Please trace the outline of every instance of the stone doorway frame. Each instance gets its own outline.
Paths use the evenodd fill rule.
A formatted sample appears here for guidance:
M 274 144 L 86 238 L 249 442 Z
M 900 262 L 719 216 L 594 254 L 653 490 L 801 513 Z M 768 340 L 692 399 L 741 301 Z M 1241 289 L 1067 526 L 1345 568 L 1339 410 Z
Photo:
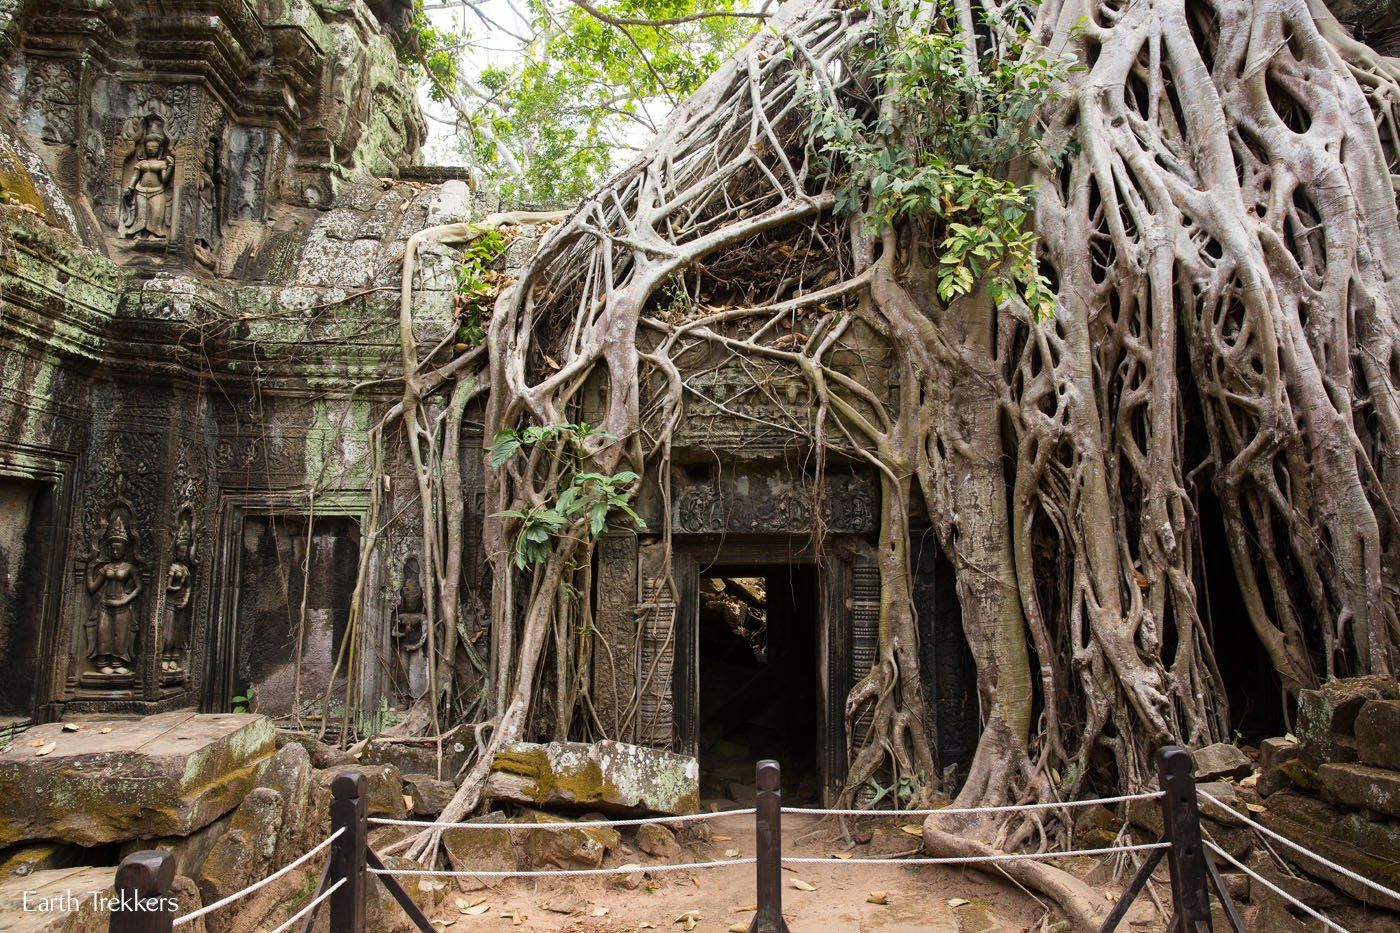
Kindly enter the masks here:
M 66 601 L 66 571 L 73 531 L 70 527 L 75 491 L 72 476 L 77 458 L 52 451 L 37 453 L 25 446 L 0 441 L 0 479 L 29 481 L 47 489 L 48 496 L 46 521 L 51 530 L 42 554 L 42 596 L 38 612 L 39 641 L 38 648 L 39 666 L 36 672 L 30 715 L 35 723 L 52 721 L 61 715 L 65 684 L 70 664 L 69 651 L 72 641 L 62 630 Z
M 851 685 L 852 657 L 852 573 L 858 535 L 828 535 L 820 554 L 813 549 L 810 536 L 803 534 L 728 535 L 676 535 L 673 539 L 672 569 L 679 599 L 672 684 L 675 750 L 698 758 L 699 726 L 699 586 L 703 569 L 713 566 L 816 566 L 818 618 L 817 671 L 818 712 L 817 779 L 823 805 L 833 805 L 843 789 L 848 761 L 844 708 Z
M 329 491 L 317 496 L 310 508 L 305 491 L 265 492 L 223 492 L 220 497 L 213 578 L 214 596 L 203 643 L 204 653 L 196 669 L 203 671 L 202 712 L 227 712 L 236 684 L 237 630 L 241 566 L 241 541 L 245 520 L 250 517 L 319 518 L 352 518 L 361 529 L 358 543 L 361 554 L 368 545 L 367 528 L 370 511 L 370 495 L 367 490 Z M 372 584 L 381 579 L 383 559 L 378 552 L 370 555 L 364 599 L 365 611 L 359 623 L 365 626 L 363 645 L 367 646 L 356 660 L 362 710 L 374 710 L 388 687 L 387 672 L 380 660 L 388 649 L 389 635 L 382 587 Z

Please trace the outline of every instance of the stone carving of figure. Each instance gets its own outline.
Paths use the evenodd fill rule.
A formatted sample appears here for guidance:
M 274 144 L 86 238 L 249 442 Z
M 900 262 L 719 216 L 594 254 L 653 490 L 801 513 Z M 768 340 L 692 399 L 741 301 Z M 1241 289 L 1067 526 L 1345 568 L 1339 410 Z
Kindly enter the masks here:
M 145 133 L 138 139 L 123 178 L 118 233 L 122 238 L 141 240 L 163 240 L 169 237 L 175 160 L 170 150 L 170 141 L 164 132 L 160 117 L 150 116 L 145 120 Z
M 222 229 L 220 209 L 223 181 L 220 163 L 219 136 L 210 136 L 206 146 L 197 184 L 198 205 L 197 230 L 194 246 L 196 257 L 207 266 L 213 267 Z
M 179 512 L 172 550 L 172 557 L 167 577 L 166 615 L 163 642 L 162 671 L 177 672 L 183 669 L 184 657 L 188 647 L 190 606 L 192 600 L 194 577 L 194 525 L 191 509 L 186 505 Z
M 62 61 L 40 59 L 30 73 L 25 87 L 26 109 L 24 124 L 32 129 L 36 127 L 40 138 L 49 143 L 71 144 L 76 136 L 75 122 L 78 100 L 78 86 L 69 65 Z
M 101 538 L 98 551 L 90 557 L 86 571 L 86 586 L 91 602 L 87 623 L 87 656 L 100 674 L 130 674 L 136 655 L 136 636 L 139 625 L 135 602 L 143 591 L 138 568 L 131 558 L 131 535 L 120 510 L 114 508 Z
M 404 577 L 392 631 L 397 644 L 401 664 L 407 676 L 409 697 L 416 700 L 427 691 L 426 622 L 423 593 L 418 562 L 416 558 L 411 557 L 405 562 Z

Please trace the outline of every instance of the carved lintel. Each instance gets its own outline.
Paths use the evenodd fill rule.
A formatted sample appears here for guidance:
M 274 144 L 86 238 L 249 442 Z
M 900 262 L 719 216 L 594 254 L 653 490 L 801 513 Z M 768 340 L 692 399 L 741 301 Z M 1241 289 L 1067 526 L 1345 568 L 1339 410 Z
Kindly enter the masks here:
M 819 516 L 829 533 L 868 534 L 878 530 L 878 488 L 873 479 L 865 474 L 827 473 L 822 486 L 793 481 L 782 473 L 752 469 L 735 476 L 727 474 L 695 482 L 679 475 L 673 478 L 672 500 L 674 528 L 681 533 L 716 533 L 803 534 L 813 531 Z

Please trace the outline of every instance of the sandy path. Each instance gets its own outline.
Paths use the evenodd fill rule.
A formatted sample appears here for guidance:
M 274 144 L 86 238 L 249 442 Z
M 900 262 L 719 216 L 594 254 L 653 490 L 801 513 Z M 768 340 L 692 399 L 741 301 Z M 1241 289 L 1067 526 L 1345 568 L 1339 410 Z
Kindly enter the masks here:
M 587 878 L 576 881 L 510 880 L 468 885 L 467 893 L 451 893 L 433 918 L 451 922 L 451 931 L 548 930 L 606 933 L 643 929 L 684 930 L 679 916 L 698 910 L 697 931 L 725 931 L 737 923 L 748 923 L 755 894 L 752 864 L 674 873 L 655 873 L 637 890 L 620 889 L 615 879 Z M 784 871 L 783 910 L 794 933 L 864 931 L 946 931 L 950 933 L 1035 929 L 1046 912 L 1033 898 L 1008 881 L 996 881 L 973 870 L 936 866 L 854 865 L 849 860 L 828 865 L 800 865 Z M 785 852 L 790 855 L 825 856 L 848 851 L 853 858 L 876 856 L 869 846 L 851 846 L 813 816 L 784 814 Z M 724 858 L 729 849 L 746 856 L 753 854 L 753 816 L 723 816 L 708 822 L 715 839 L 689 842 L 678 861 L 700 861 Z M 477 916 L 462 913 L 481 898 L 490 910 Z M 867 903 L 870 892 L 886 891 L 887 905 Z M 655 864 L 660 861 L 636 852 L 623 861 Z M 797 878 L 815 887 L 811 892 L 792 887 Z M 918 839 L 909 836 L 908 849 L 918 846 Z M 950 907 L 954 897 L 968 903 Z

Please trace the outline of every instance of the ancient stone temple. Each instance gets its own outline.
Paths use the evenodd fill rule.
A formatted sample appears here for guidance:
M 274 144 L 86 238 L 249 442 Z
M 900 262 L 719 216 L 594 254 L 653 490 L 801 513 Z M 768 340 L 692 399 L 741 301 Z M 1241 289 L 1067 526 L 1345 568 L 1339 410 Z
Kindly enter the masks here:
M 9 3 L 0 24 L 0 217 L 5 235 L 0 261 L 0 651 L 6 662 L 2 714 L 24 722 L 88 713 L 256 710 L 279 718 L 356 711 L 350 728 L 364 735 L 426 693 L 430 680 L 417 497 L 405 444 L 389 443 L 389 462 L 373 463 L 367 432 L 400 397 L 399 274 L 408 236 L 432 225 L 475 219 L 495 206 L 447 171 L 418 166 L 425 124 L 395 45 L 409 4 L 335 0 L 211 0 L 173 5 L 138 0 Z M 873 551 L 881 508 L 879 478 L 855 456 L 814 470 L 803 380 L 776 370 L 757 393 L 750 375 L 700 354 L 685 363 L 694 387 L 673 452 L 669 490 L 649 476 L 637 503 L 652 530 L 671 524 L 672 546 L 650 529 L 610 531 L 599 547 L 596 624 L 611 656 L 592 670 L 599 729 L 614 739 L 695 754 L 712 783 L 746 779 L 755 757 L 781 754 L 812 793 L 832 800 L 843 784 L 847 750 L 844 698 L 875 657 L 880 589 Z M 976 743 L 977 703 L 948 563 L 929 536 L 915 538 L 914 566 L 926 694 L 944 768 L 966 764 Z M 486 467 L 479 401 L 466 411 L 461 462 L 465 501 L 462 641 L 478 662 L 454 665 L 465 692 L 489 665 L 490 569 L 481 542 Z M 412 283 L 416 337 L 425 356 L 454 332 L 455 254 L 428 247 Z M 855 334 L 838 362 L 875 398 L 894 398 L 893 367 L 874 334 Z M 534 240 L 526 227 L 499 264 L 518 267 Z M 670 572 L 677 597 L 654 582 Z
M 0 295 L 0 419 L 0 645 L 7 663 L 3 714 L 43 719 L 85 711 L 156 712 L 176 708 L 229 709 L 235 696 L 257 694 L 265 711 L 290 711 L 295 700 L 324 696 L 347 627 L 368 495 L 363 433 L 369 415 L 390 393 L 369 387 L 396 352 L 388 290 L 406 235 L 440 218 L 464 219 L 473 210 L 465 184 L 431 186 L 405 180 L 424 138 L 424 121 L 394 45 L 406 5 L 338 1 L 60 2 L 6 4 L 0 18 L 0 177 L 4 232 Z M 384 655 L 340 665 L 371 709 L 392 702 L 390 623 L 399 586 L 387 582 L 360 621 Z M 451 270 L 429 264 L 423 285 L 425 327 L 446 309 Z M 401 575 L 401 560 L 375 569 L 385 581 Z

